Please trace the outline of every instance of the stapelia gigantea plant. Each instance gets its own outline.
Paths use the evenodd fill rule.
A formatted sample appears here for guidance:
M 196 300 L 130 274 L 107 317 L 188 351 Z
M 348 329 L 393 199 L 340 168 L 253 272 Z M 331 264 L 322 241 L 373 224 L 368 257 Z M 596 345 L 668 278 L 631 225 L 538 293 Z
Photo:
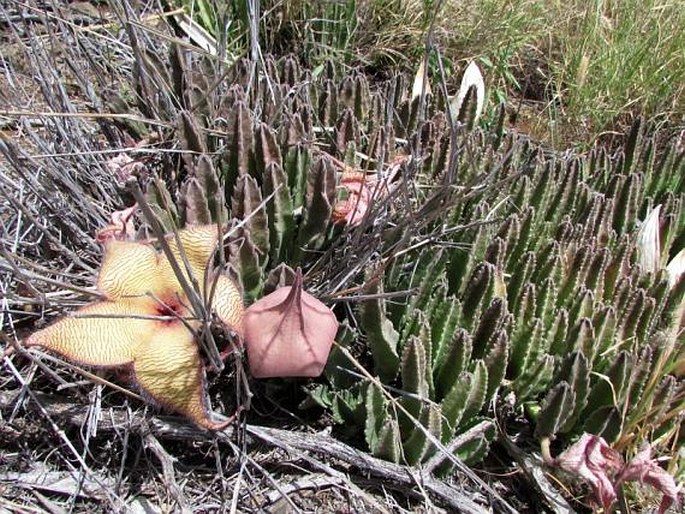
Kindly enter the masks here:
M 523 137 L 503 132 L 501 115 L 489 132 L 450 129 L 441 94 L 413 97 L 401 76 L 372 90 L 363 77 L 354 75 L 339 80 L 330 65 L 315 80 L 292 59 L 267 60 L 267 75 L 250 86 L 248 68 L 237 64 L 231 86 L 220 99 L 197 100 L 205 85 L 193 85 L 178 52 L 172 60 L 178 97 L 201 108 L 180 110 L 175 119 L 181 147 L 192 152 L 183 156 L 181 190 L 171 193 L 157 180 L 148 197 L 166 213 L 175 193 L 180 200 L 177 221 L 205 223 L 231 217 L 234 228 L 226 255 L 249 300 L 292 280 L 292 266 L 301 265 L 318 279 L 318 288 L 333 295 L 343 290 L 362 291 L 362 299 L 345 310 L 346 323 L 337 338 L 342 347 L 330 358 L 326 383 L 309 392 L 312 400 L 333 410 L 336 420 L 363 430 L 371 452 L 380 457 L 415 464 L 434 456 L 438 443 L 470 461 L 483 457 L 495 435 L 495 414 L 502 397 L 509 394 L 535 423 L 538 438 L 595 432 L 618 446 L 634 447 L 646 438 L 668 449 L 682 443 L 683 380 L 677 371 L 685 356 L 679 321 L 684 285 L 664 269 L 683 244 L 683 155 L 674 149 L 658 156 L 651 140 L 642 140 L 642 127 L 636 123 L 623 149 L 612 156 L 600 147 L 586 154 L 548 154 Z M 382 174 L 398 156 L 403 164 L 391 197 L 372 206 L 360 227 L 343 229 L 331 225 L 331 215 L 341 192 L 335 186 L 348 168 Z M 639 234 L 641 223 L 658 204 L 658 262 L 645 270 Z M 374 380 L 359 372 L 359 363 L 366 366 Z

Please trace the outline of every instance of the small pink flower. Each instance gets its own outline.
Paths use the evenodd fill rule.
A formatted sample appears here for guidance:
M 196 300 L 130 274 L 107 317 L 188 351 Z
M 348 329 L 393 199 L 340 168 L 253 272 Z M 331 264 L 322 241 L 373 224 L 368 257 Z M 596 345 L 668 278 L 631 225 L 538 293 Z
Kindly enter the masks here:
M 113 157 L 105 162 L 105 166 L 110 173 L 115 177 L 118 183 L 123 184 L 132 176 L 136 176 L 138 174 L 144 169 L 144 165 L 141 162 L 133 160 L 128 154 L 122 153 Z
M 343 175 L 338 190 L 339 198 L 336 202 L 333 207 L 332 219 L 334 223 L 341 224 L 346 224 L 353 227 L 360 225 L 367 211 L 375 198 L 381 196 L 375 192 L 378 185 L 377 181 L 366 178 L 364 173 L 350 171 L 346 171 Z
M 131 207 L 120 211 L 113 212 L 110 217 L 112 223 L 101 229 L 96 232 L 96 239 L 99 243 L 104 244 L 111 240 L 127 241 L 131 241 L 135 240 L 135 227 L 133 221 L 133 217 L 138 208 L 137 203 Z
M 393 183 L 397 178 L 403 164 L 407 162 L 410 157 L 399 153 L 391 162 L 384 174 L 369 175 L 340 164 L 344 168 L 337 190 L 337 200 L 333 206 L 332 221 L 336 224 L 346 224 L 352 227 L 360 225 L 366 213 L 375 201 L 379 201 L 387 197 L 394 188 Z
M 623 461 L 620 455 L 608 445 L 604 439 L 595 435 L 584 433 L 580 439 L 566 450 L 554 460 L 554 464 L 560 468 L 588 482 L 592 488 L 596 498 L 606 511 L 616 499 L 616 493 L 613 485 L 612 479 L 623 466 Z
M 647 445 L 625 466 L 617 478 L 617 485 L 624 481 L 637 481 L 641 483 L 647 483 L 663 493 L 663 497 L 658 510 L 658 514 L 663 514 L 674 503 L 678 508 L 680 504 L 679 497 L 679 489 L 676 485 L 673 477 L 662 468 L 658 464 L 651 456 L 652 447 Z

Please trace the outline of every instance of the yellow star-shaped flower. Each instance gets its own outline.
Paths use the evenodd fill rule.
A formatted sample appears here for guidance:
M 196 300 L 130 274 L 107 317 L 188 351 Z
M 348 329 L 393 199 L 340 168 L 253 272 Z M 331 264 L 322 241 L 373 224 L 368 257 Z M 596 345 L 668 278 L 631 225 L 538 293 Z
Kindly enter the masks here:
M 25 342 L 26 346 L 40 346 L 80 364 L 103 368 L 125 368 L 131 371 L 135 381 L 144 393 L 163 406 L 186 416 L 202 427 L 215 430 L 225 427 L 227 422 L 219 423 L 211 419 L 211 412 L 205 400 L 204 374 L 194 331 L 201 324 L 193 315 L 189 301 L 166 256 L 147 243 L 115 240 L 106 242 L 104 258 L 96 286 L 106 299 L 86 306 L 46 328 L 31 335 Z M 183 254 L 199 284 L 201 296 L 209 295 L 212 283 L 216 280 L 211 308 L 224 323 L 241 336 L 244 312 L 241 295 L 231 280 L 223 275 L 214 276 L 209 267 L 218 238 L 216 226 L 193 226 L 178 232 L 178 238 L 169 235 L 168 244 L 180 268 L 189 280 Z

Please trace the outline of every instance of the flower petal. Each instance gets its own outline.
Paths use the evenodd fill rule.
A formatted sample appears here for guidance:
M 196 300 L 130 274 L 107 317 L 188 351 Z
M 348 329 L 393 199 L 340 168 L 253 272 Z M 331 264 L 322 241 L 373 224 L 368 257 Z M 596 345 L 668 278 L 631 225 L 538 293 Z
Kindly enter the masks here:
M 660 220 L 659 220 L 661 205 L 659 204 L 651 210 L 644 221 L 641 225 L 637 237 L 637 247 L 639 260 L 640 264 L 645 272 L 657 273 L 661 266 Z
M 96 232 L 96 239 L 99 243 L 104 244 L 109 241 L 114 240 L 122 240 L 126 241 L 135 239 L 135 226 L 132 218 L 138 209 L 137 203 L 133 206 L 120 211 L 114 211 L 110 216 L 111 224 Z
M 149 292 L 157 293 L 161 289 L 167 289 L 170 285 L 170 278 L 167 270 L 160 266 L 158 253 L 151 245 L 138 242 L 111 240 L 105 246 L 105 253 L 97 284 L 98 290 L 114 300 L 129 297 L 140 297 Z
M 105 246 L 105 254 L 98 282 L 98 289 L 112 299 L 143 296 L 149 293 L 158 298 L 166 298 L 178 295 L 182 296 L 179 282 L 166 256 L 151 245 L 139 242 L 119 241 L 110 241 Z M 204 274 L 218 239 L 216 225 L 197 225 L 178 231 L 178 242 L 173 235 L 167 236 L 170 248 L 182 272 L 188 277 L 180 248 L 181 247 L 198 282 L 203 286 Z
M 31 335 L 25 342 L 26 346 L 41 346 L 68 359 L 82 364 L 103 367 L 119 366 L 133 362 L 134 349 L 139 342 L 148 338 L 155 332 L 157 324 L 156 320 L 131 318 L 127 316 L 155 313 L 142 309 L 143 303 L 130 301 L 119 301 L 117 302 L 100 302 L 88 305 L 77 311 L 71 316 L 63 318 L 50 326 Z
M 157 330 L 154 335 L 136 349 L 134 368 L 135 379 L 139 386 L 156 401 L 165 407 L 183 414 L 200 426 L 212 430 L 223 429 L 230 421 L 218 422 L 212 420 L 206 402 L 203 372 L 197 345 L 194 340 L 194 335 L 181 323 L 172 323 Z
M 240 292 L 231 279 L 224 275 L 219 274 L 217 278 L 217 282 L 212 303 L 212 307 L 221 320 L 239 335 L 243 335 L 243 325 L 244 309 L 242 299 Z
M 673 477 L 656 462 L 651 456 L 652 448 L 648 444 L 627 464 L 621 472 L 617 480 L 618 484 L 622 481 L 635 481 L 648 484 L 652 486 L 664 494 L 658 510 L 658 514 L 663 514 L 670 506 L 674 504 L 679 507 L 679 490 Z
M 374 192 L 377 186 L 377 182 L 367 178 L 364 173 L 350 171 L 346 171 L 343 175 L 338 190 L 340 197 L 333 206 L 332 219 L 333 223 L 340 224 L 347 224 L 352 227 L 360 225 L 374 198 Z M 382 191 L 376 196 L 381 196 Z
M 468 93 L 471 88 L 475 88 L 475 101 L 476 105 L 473 120 L 474 126 L 479 119 L 483 109 L 485 94 L 485 89 L 484 80 L 480 69 L 476 63 L 471 61 L 464 72 L 457 95 L 449 99 L 449 106 L 452 119 L 457 121 L 464 102 Z
M 685 272 L 685 248 L 682 248 L 676 255 L 668 264 L 666 268 L 668 275 L 669 288 L 673 289 Z
M 429 95 L 432 93 L 430 83 L 425 71 L 427 60 L 427 56 L 421 59 L 421 61 L 415 74 L 412 88 L 411 97 L 412 103 L 417 98 L 419 98 L 425 95 Z
M 178 231 L 178 241 L 174 234 L 167 236 L 168 242 L 172 252 L 181 270 L 185 273 L 186 271 L 181 251 L 179 248 L 179 241 L 193 273 L 200 284 L 203 284 L 204 275 L 217 244 L 218 238 L 217 225 L 192 225 Z
M 616 499 L 616 494 L 612 481 L 613 476 L 621 467 L 623 463 L 619 454 L 609 446 L 603 438 L 585 432 L 578 441 L 567 449 L 555 459 L 555 464 L 562 469 L 588 482 L 592 488 L 599 503 L 606 511 Z
M 245 341 L 251 373 L 257 378 L 274 377 L 313 377 L 321 374 L 325 365 L 338 328 L 338 322 L 332 311 L 317 299 L 302 290 L 302 275 L 298 268 L 294 284 L 289 287 L 282 287 L 258 301 L 246 310 L 244 319 Z

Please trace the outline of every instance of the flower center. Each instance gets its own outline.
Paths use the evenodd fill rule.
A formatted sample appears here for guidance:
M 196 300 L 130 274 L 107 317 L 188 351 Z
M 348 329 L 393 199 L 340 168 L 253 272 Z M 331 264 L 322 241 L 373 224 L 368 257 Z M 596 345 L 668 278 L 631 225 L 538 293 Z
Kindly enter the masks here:
M 182 317 L 184 312 L 184 307 L 178 298 L 165 298 L 156 303 L 155 308 L 155 315 L 166 319 L 160 319 L 159 322 L 166 326 L 174 323 L 178 321 L 178 318 Z

